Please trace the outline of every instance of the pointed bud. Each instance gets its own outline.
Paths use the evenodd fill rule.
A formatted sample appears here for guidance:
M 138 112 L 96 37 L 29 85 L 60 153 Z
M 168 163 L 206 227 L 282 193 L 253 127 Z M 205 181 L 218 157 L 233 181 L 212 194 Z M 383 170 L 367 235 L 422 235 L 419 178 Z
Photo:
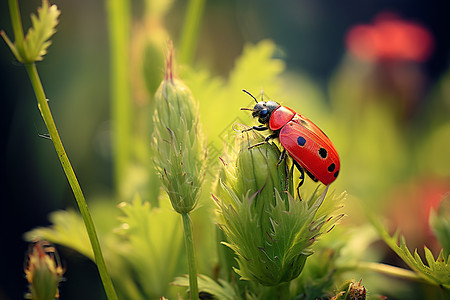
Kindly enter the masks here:
M 159 87 L 155 95 L 156 109 L 153 117 L 154 121 L 154 140 L 153 145 L 156 155 L 155 165 L 162 180 L 163 186 L 168 194 L 173 207 L 178 213 L 186 213 L 192 211 L 195 207 L 198 199 L 200 188 L 204 178 L 204 173 L 206 149 L 199 121 L 197 104 L 188 87 L 181 81 L 174 78 L 173 69 L 173 51 L 170 45 L 166 68 L 165 78 Z
M 63 278 L 62 276 L 64 271 L 59 260 L 59 257 L 53 246 L 46 242 L 42 241 L 37 241 L 30 249 L 28 254 L 26 268 L 25 270 L 26 278 L 30 285 L 30 293 L 26 296 L 34 300 L 52 300 L 59 297 L 58 284 Z

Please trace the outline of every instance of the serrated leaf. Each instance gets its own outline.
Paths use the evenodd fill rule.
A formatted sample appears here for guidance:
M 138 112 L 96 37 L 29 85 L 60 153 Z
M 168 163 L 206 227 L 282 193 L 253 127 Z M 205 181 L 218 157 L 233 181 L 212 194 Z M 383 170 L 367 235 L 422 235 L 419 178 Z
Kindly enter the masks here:
M 209 277 L 205 275 L 198 275 L 198 282 L 199 292 L 202 293 L 202 292 L 210 294 L 215 298 L 213 299 L 222 300 L 234 300 L 241 299 L 236 291 L 231 284 L 226 281 L 219 279 L 219 282 L 216 281 Z M 189 287 L 189 278 L 186 276 L 182 277 L 177 277 L 172 284 L 179 286 Z
M 434 257 L 430 249 L 425 246 L 424 248 L 425 256 L 428 265 L 434 272 L 433 267 L 435 266 L 435 262 Z
M 42 6 L 38 10 L 37 16 L 33 14 L 31 15 L 32 27 L 28 31 L 24 41 L 24 54 L 23 61 L 24 63 L 38 61 L 42 60 L 44 55 L 47 53 L 47 49 L 52 42 L 48 40 L 56 31 L 56 27 L 59 21 L 58 20 L 60 13 L 56 5 L 49 6 L 48 0 L 42 0 Z
M 442 249 L 436 261 L 434 256 L 430 250 L 426 247 L 424 247 L 425 251 L 425 256 L 428 266 L 424 264 L 416 249 L 413 256 L 407 247 L 404 236 L 400 236 L 400 244 L 397 233 L 392 236 L 391 237 L 384 227 L 375 220 L 372 219 L 372 223 L 379 233 L 382 238 L 391 249 L 419 276 L 428 282 L 428 283 L 450 289 L 450 264 L 449 262 L 450 256 L 445 257 Z
M 179 215 L 174 212 L 170 207 L 170 201 L 166 198 L 160 200 L 160 207 L 151 207 L 149 203 L 136 196 L 131 203 L 123 203 L 119 205 L 124 215 L 120 219 L 122 225 L 117 232 L 123 239 L 119 251 L 124 260 L 128 262 L 132 267 L 135 273 L 137 282 L 148 299 L 153 299 L 169 293 L 169 284 L 178 272 L 180 254 L 183 246 L 183 241 L 181 232 L 179 228 L 181 227 Z
M 82 219 L 80 215 L 73 210 L 61 211 L 51 212 L 49 219 L 54 224 L 50 227 L 40 227 L 25 233 L 24 238 L 28 241 L 32 241 L 36 239 L 45 240 L 71 248 L 79 252 L 94 261 L 94 257 L 89 238 Z

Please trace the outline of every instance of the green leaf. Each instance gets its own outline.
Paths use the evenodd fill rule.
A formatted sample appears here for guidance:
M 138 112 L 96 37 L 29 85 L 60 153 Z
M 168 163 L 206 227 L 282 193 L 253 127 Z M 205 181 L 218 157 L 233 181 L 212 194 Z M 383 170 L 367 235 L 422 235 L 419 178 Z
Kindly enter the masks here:
M 24 42 L 24 53 L 25 57 L 22 58 L 21 62 L 27 63 L 37 61 L 41 61 L 51 43 L 49 39 L 56 31 L 56 27 L 59 21 L 58 20 L 60 13 L 56 5 L 49 6 L 48 0 L 42 0 L 42 6 L 38 10 L 37 16 L 33 14 L 31 15 L 32 27 L 29 29 Z
M 437 212 L 431 210 L 430 217 L 430 225 L 435 235 L 443 247 L 445 256 L 450 255 L 450 194 L 447 194 L 441 201 L 440 205 Z
M 73 210 L 66 210 L 68 211 L 59 210 L 51 213 L 49 219 L 54 224 L 50 227 L 40 227 L 27 232 L 24 237 L 26 241 L 32 241 L 37 239 L 41 240 L 45 240 L 71 248 L 79 252 L 92 260 L 94 260 L 93 252 L 90 244 L 88 235 L 81 217 L 78 213 Z
M 158 298 L 162 295 L 168 295 L 169 284 L 179 271 L 179 259 L 183 244 L 181 229 L 180 218 L 170 207 L 170 203 L 167 198 L 160 200 L 160 207 L 151 207 L 148 201 L 143 201 L 137 195 L 131 203 L 122 203 L 119 205 L 124 215 L 119 219 L 122 223 L 121 227 L 116 231 L 122 238 L 121 245 L 118 251 L 123 259 L 131 265 L 136 275 L 136 280 L 138 284 L 142 289 L 147 299 L 151 299 Z
M 399 235 L 397 231 L 392 237 L 389 234 L 383 226 L 376 221 L 372 219 L 372 223 L 378 231 L 382 238 L 391 249 L 419 276 L 428 282 L 428 283 L 450 289 L 450 265 L 449 260 L 450 256 L 444 256 L 443 248 L 440 252 L 437 260 L 435 260 L 431 251 L 426 247 L 424 247 L 426 261 L 428 265 L 424 264 L 416 249 L 413 256 L 407 247 L 406 242 L 403 236 L 400 237 L 400 244 L 399 241 Z
M 219 279 L 219 282 L 216 281 L 205 275 L 198 275 L 198 281 L 199 289 L 200 293 L 207 293 L 211 295 L 218 300 L 232 300 L 241 299 L 236 291 L 230 283 L 226 281 Z M 189 287 L 189 280 L 187 276 L 182 277 L 177 277 L 172 284 L 185 287 Z

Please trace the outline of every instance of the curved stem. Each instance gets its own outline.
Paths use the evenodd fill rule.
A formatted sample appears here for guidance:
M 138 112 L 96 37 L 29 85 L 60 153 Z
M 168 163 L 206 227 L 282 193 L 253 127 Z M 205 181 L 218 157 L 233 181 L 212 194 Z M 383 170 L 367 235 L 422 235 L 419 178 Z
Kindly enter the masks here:
M 193 233 L 192 235 L 191 221 L 189 213 L 183 213 L 182 216 L 184 232 L 185 241 L 186 247 L 187 259 L 189 271 L 190 300 L 197 300 L 199 295 L 198 288 L 197 276 L 196 263 L 194 250 Z
M 85 224 L 92 247 L 94 253 L 94 257 L 104 286 L 105 291 L 109 300 L 114 300 L 118 299 L 111 279 L 107 271 L 100 245 L 92 218 L 80 186 L 64 148 L 55 124 L 39 77 L 35 63 L 28 64 L 25 64 L 26 69 L 30 79 L 37 99 L 39 109 L 43 118 L 60 161 L 65 173 L 73 192 Z
M 360 262 L 357 267 L 358 269 L 374 271 L 379 273 L 393 277 L 424 283 L 428 283 L 428 281 L 424 280 L 422 277 L 418 276 L 415 272 L 401 268 L 393 266 L 380 263 L 366 262 Z
M 9 0 L 9 6 L 12 25 L 13 29 L 16 48 L 21 57 L 24 57 L 24 36 L 21 18 L 20 14 L 17 0 Z

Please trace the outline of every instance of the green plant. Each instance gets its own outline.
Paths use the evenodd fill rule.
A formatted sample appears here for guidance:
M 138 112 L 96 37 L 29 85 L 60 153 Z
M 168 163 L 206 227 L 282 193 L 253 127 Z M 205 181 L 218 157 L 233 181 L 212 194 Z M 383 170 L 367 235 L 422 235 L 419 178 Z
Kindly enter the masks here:
M 203 182 L 206 153 L 206 149 L 199 121 L 197 105 L 188 87 L 181 81 L 175 78 L 174 74 L 173 49 L 169 48 L 164 80 L 156 92 L 155 96 L 156 108 L 154 115 L 154 151 L 156 155 L 154 163 L 161 179 L 164 188 L 169 197 L 173 208 L 182 218 L 189 270 L 190 290 L 190 299 L 198 299 L 197 270 L 194 249 L 194 244 L 190 213 L 195 209 Z
M 105 291 L 109 299 L 118 299 L 106 267 L 97 235 L 86 201 L 74 172 L 59 135 L 48 104 L 48 100 L 46 96 L 34 62 L 42 59 L 51 43 L 47 40 L 56 32 L 55 28 L 58 23 L 59 11 L 55 5 L 49 6 L 48 1 L 43 0 L 42 6 L 38 11 L 38 16 L 32 16 L 32 20 L 33 26 L 24 38 L 22 25 L 17 0 L 9 0 L 10 12 L 15 39 L 15 43 L 11 42 L 4 32 L 0 32 L 3 37 L 18 61 L 24 63 L 36 96 L 40 112 L 49 132 L 49 135 L 73 192 L 84 221 L 87 230 L 97 266 L 104 285 Z
M 449 282 L 448 200 L 442 200 L 440 208 L 430 216 L 431 229 L 443 247 L 436 257 L 426 247 L 424 259 L 407 248 L 405 239 L 397 232 L 392 236 L 376 221 L 370 227 L 361 211 L 354 208 L 356 202 L 367 203 L 370 211 L 380 208 L 379 202 L 386 198 L 386 192 L 405 175 L 448 174 L 446 160 L 439 155 L 447 146 L 449 129 L 446 110 L 437 104 L 425 119 L 434 121 L 416 130 L 400 127 L 388 101 L 377 99 L 387 91 L 368 92 L 371 80 L 365 80 L 360 71 L 377 71 L 377 66 L 360 65 L 345 58 L 332 79 L 328 95 L 311 78 L 296 71 L 286 72 L 278 47 L 269 40 L 245 45 L 228 76 L 218 76 L 205 59 L 198 65 L 195 56 L 206 1 L 190 0 L 174 55 L 172 46 L 167 47 L 170 26 L 164 26 L 174 1 L 144 0 L 142 15 L 136 14 L 128 0 L 108 0 L 107 7 L 111 57 L 111 114 L 113 138 L 112 150 L 114 192 L 90 196 L 89 211 L 54 125 L 34 61 L 43 60 L 59 18 L 59 10 L 45 1 L 37 16 L 32 16 L 32 27 L 24 37 L 16 1 L 9 0 L 15 38 L 14 44 L 3 32 L 3 37 L 18 61 L 24 63 L 36 92 L 39 107 L 82 213 L 69 209 L 50 213 L 51 226 L 33 229 L 24 236 L 27 241 L 44 240 L 73 249 L 97 263 L 109 298 L 131 299 L 202 298 L 255 300 L 274 299 L 379 299 L 386 291 L 379 287 L 386 281 L 395 282 L 386 295 L 401 298 L 448 298 Z M 254 125 L 248 115 L 239 112 L 239 107 L 249 106 L 249 99 L 240 91 L 244 88 L 255 94 L 264 88 L 264 96 L 304 112 L 333 137 L 343 164 L 343 172 L 330 188 L 306 179 L 300 190 L 301 200 L 294 191 L 300 174 L 292 168 L 290 159 L 279 161 L 281 149 L 276 141 L 248 149 L 265 138 L 242 124 Z M 374 243 L 379 238 L 373 228 L 411 269 L 386 264 L 381 250 Z M 50 263 L 51 277 L 47 298 L 55 296 L 62 271 Z M 435 97 L 447 99 L 447 73 Z M 341 202 L 347 195 L 332 192 L 344 188 L 350 191 L 345 209 Z M 102 256 L 106 259 L 115 290 L 108 279 Z M 175 77 L 175 53 L 181 63 L 177 71 L 182 81 Z M 415 170 L 413 162 L 417 157 L 424 158 Z M 94 233 L 90 212 L 95 219 L 97 238 Z M 184 227 L 185 245 L 182 240 L 181 223 Z M 162 72 L 166 51 L 166 74 Z M 428 125 L 434 130 L 429 134 L 424 130 Z M 344 214 L 349 216 L 334 228 Z M 379 151 L 388 144 L 390 152 Z M 28 277 L 34 267 L 26 271 Z

